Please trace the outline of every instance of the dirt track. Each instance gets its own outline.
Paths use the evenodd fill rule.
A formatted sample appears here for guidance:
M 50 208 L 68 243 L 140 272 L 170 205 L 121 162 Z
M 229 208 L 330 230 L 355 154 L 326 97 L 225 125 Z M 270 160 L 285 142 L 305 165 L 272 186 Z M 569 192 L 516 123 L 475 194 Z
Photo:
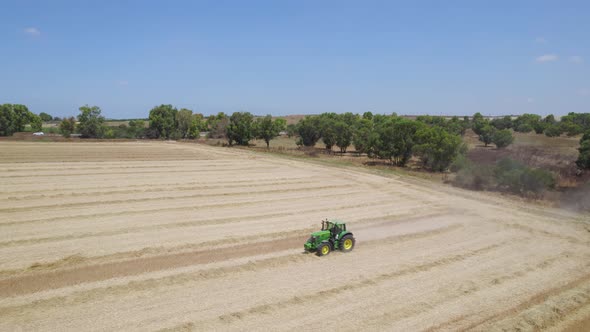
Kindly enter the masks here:
M 278 330 L 353 330 L 448 331 L 531 330 L 548 329 L 576 331 L 590 328 L 590 228 L 588 216 L 526 204 L 481 193 L 470 192 L 401 177 L 384 177 L 364 172 L 234 150 L 190 144 L 164 143 L 50 143 L 0 142 L 0 330 L 260 330 L 269 325 Z M 303 242 L 325 216 L 345 219 L 357 238 L 357 247 L 350 254 L 335 253 L 323 258 L 301 253 Z

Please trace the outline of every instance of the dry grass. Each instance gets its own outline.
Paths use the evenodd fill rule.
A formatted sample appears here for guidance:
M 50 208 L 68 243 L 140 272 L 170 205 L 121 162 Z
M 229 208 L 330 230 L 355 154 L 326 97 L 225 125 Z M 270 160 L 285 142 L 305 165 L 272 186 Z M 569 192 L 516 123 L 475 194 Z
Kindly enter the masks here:
M 319 153 L 317 158 L 223 148 L 191 143 L 154 142 L 118 142 L 46 143 L 2 141 L 0 149 L 0 330 L 260 330 L 272 326 L 276 330 L 340 329 L 343 325 L 353 330 L 492 330 L 497 326 L 510 329 L 585 327 L 590 306 L 590 247 L 587 216 L 483 193 L 463 191 L 405 175 L 388 166 L 350 167 L 352 157 L 329 157 Z M 302 253 L 302 243 L 326 216 L 345 219 L 358 240 L 355 250 L 347 254 L 336 252 L 322 258 Z

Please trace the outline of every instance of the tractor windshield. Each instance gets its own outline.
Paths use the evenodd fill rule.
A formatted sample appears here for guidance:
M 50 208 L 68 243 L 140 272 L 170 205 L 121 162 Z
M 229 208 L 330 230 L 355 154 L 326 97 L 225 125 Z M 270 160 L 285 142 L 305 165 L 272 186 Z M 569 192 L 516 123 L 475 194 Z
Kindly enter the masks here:
M 323 221 L 322 224 L 322 231 L 328 230 L 332 230 L 333 229 L 335 224 L 331 222 L 327 221 Z

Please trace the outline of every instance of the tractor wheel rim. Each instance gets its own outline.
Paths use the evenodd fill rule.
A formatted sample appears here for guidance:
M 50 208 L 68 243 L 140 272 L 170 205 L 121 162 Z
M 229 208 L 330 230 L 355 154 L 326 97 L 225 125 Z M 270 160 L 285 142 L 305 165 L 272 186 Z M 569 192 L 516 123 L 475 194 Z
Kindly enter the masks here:
M 344 242 L 344 249 L 348 250 L 349 249 L 352 247 L 352 240 L 350 239 L 346 239 Z
M 326 254 L 330 251 L 329 250 L 328 246 L 324 246 L 322 249 L 322 253 L 325 254 Z

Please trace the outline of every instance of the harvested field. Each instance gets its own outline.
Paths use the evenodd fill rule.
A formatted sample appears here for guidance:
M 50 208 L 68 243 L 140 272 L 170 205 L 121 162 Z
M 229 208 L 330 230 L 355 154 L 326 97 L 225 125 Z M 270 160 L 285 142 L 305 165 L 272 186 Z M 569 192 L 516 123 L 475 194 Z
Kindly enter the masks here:
M 354 168 L 341 168 L 241 150 L 190 144 L 155 142 L 87 142 L 67 143 L 2 141 L 0 145 L 0 331 L 31 330 L 140 330 L 260 330 L 267 326 L 277 330 L 372 330 L 431 331 L 558 330 L 581 331 L 590 329 L 590 225 L 588 216 L 524 203 L 484 193 L 471 192 L 406 177 L 380 176 Z M 325 216 L 346 220 L 358 241 L 352 253 L 335 252 L 322 258 L 302 253 L 303 242 Z

